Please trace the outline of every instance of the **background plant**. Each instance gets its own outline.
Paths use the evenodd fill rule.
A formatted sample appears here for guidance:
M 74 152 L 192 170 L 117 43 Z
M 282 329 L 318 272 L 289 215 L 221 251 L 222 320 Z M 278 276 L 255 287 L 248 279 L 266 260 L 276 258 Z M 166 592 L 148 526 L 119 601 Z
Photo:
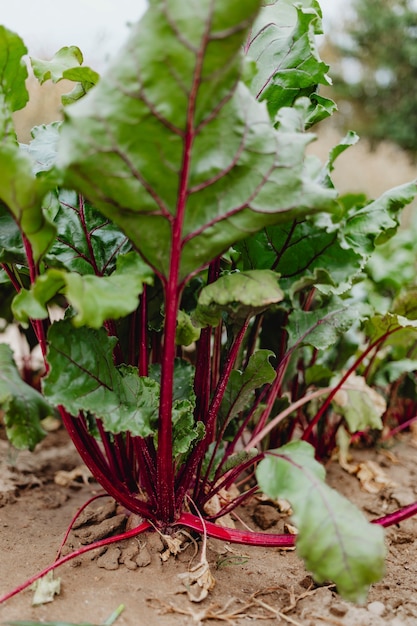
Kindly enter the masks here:
M 335 80 L 335 88 L 340 104 L 345 103 L 347 107 L 341 106 L 341 110 L 349 110 L 349 118 L 354 120 L 355 127 L 361 135 L 369 137 L 373 142 L 392 141 L 415 157 L 416 151 L 416 130 L 415 95 L 407 86 L 414 83 L 416 75 L 417 43 L 416 32 L 416 8 L 410 0 L 384 0 L 380 2 L 373 0 L 353 2 L 353 16 L 344 25 L 343 34 L 339 33 L 337 37 L 330 37 L 330 43 L 338 58 L 333 67 L 333 73 Z
M 360 196 L 338 198 L 330 177 L 336 157 L 358 139 L 350 132 L 331 152 L 326 165 L 304 154 L 313 137 L 308 128 L 333 112 L 334 104 L 317 93 L 317 84 L 328 84 L 327 67 L 318 56 L 314 36 L 320 29 L 320 7 L 314 0 L 296 6 L 282 0 L 260 9 L 260 2 L 195 2 L 186 6 L 175 0 L 153 3 L 103 78 L 83 66 L 80 50 L 65 47 L 50 62 L 31 61 L 38 79 L 75 80 L 75 90 L 65 98 L 65 122 L 36 128 L 29 146 L 17 145 L 10 114 L 26 104 L 24 46 L 18 36 L 1 28 L 3 56 L 0 164 L 5 174 L 0 183 L 2 285 L 17 291 L 10 307 L 15 321 L 33 330 L 46 364 L 41 393 L 20 380 L 9 347 L 1 346 L 0 400 L 8 433 L 14 445 L 34 447 L 42 436 L 41 418 L 57 409 L 82 458 L 105 490 L 122 504 L 164 530 L 181 523 L 233 541 L 285 545 L 288 538 L 220 529 L 214 522 L 261 489 L 273 497 L 280 492 L 291 501 L 300 533 L 296 546 L 319 581 L 332 578 L 346 598 L 363 599 L 368 585 L 382 575 L 384 550 L 381 527 L 368 524 L 362 514 L 325 485 L 323 467 L 315 460 L 331 454 L 341 425 L 351 433 L 381 426 L 381 415 L 365 410 L 367 393 L 349 380 L 369 355 L 403 327 L 414 333 L 413 312 L 400 310 L 391 318 L 376 313 L 356 289 L 375 246 L 396 233 L 400 209 L 414 197 L 415 183 L 404 185 L 371 202 Z M 356 422 L 331 403 L 340 387 L 355 395 L 359 412 Z M 51 304 L 64 308 L 64 319 L 51 323 Z M 350 341 L 346 333 L 357 333 L 363 323 L 363 344 Z M 244 486 L 234 498 L 229 489 L 244 477 Z M 204 528 L 196 512 L 206 515 Z

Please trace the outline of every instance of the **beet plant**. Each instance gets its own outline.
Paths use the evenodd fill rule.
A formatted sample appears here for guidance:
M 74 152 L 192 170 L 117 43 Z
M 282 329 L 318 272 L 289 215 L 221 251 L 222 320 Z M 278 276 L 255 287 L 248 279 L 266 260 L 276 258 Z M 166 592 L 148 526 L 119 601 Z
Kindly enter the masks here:
M 318 94 L 318 86 L 328 84 L 327 65 L 320 59 L 314 39 L 321 27 L 321 10 L 316 0 L 277 0 L 262 7 L 260 0 L 154 0 L 102 77 L 84 65 L 81 52 L 75 47 L 61 49 L 51 61 L 30 60 L 39 81 L 69 79 L 76 85 L 63 99 L 65 121 L 35 128 L 29 146 L 17 143 L 11 115 L 27 103 L 25 46 L 16 34 L 0 28 L 1 97 L 0 192 L 0 233 L 1 291 L 10 307 L 1 314 L 21 324 L 41 348 L 45 369 L 39 391 L 21 379 L 8 346 L 0 346 L 0 402 L 8 435 L 14 446 L 34 448 L 43 436 L 41 419 L 57 410 L 81 457 L 106 492 L 145 521 L 134 533 L 154 525 L 165 533 L 180 525 L 234 542 L 279 546 L 292 545 L 294 537 L 223 528 L 215 522 L 260 491 L 290 500 L 299 532 L 295 546 L 318 581 L 333 580 L 344 597 L 362 601 L 370 584 L 382 577 L 384 561 L 383 526 L 415 512 L 413 507 L 371 525 L 349 502 L 325 484 L 322 460 L 331 455 L 342 427 L 348 434 L 382 427 L 381 415 L 351 377 L 390 335 L 405 326 L 414 333 L 417 322 L 402 310 L 378 325 L 375 320 L 384 318 L 356 290 L 376 245 L 389 239 L 397 229 L 399 212 L 416 194 L 414 182 L 394 189 L 372 202 L 358 196 L 339 197 L 330 178 L 336 157 L 358 139 L 350 132 L 324 163 L 305 153 L 314 136 L 308 129 L 335 111 L 334 103 Z M 355 417 L 333 403 L 337 390 L 348 393 Z M 50 315 L 56 307 L 63 312 L 62 320 Z M 362 349 L 349 336 L 362 336 Z

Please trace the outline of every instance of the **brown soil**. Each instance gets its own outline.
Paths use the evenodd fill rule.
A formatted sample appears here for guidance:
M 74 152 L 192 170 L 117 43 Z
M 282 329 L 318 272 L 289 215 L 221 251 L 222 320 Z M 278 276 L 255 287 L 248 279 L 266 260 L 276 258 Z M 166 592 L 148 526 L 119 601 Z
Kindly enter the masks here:
M 343 602 L 331 586 L 316 587 L 295 552 L 226 544 L 208 539 L 207 556 L 216 584 L 205 600 L 199 603 L 190 602 L 180 575 L 195 567 L 200 557 L 194 555 L 196 541 L 185 536 L 186 549 L 164 562 L 160 554 L 166 547 L 157 533 L 150 533 L 97 554 L 98 549 L 60 567 L 55 576 L 61 578 L 61 593 L 50 603 L 32 607 L 33 591 L 26 590 L 0 606 L 0 621 L 25 620 L 102 624 L 121 603 L 126 606 L 115 626 L 226 624 L 287 624 L 309 626 L 411 626 L 417 623 L 416 573 L 417 567 L 417 519 L 411 519 L 387 530 L 386 537 L 388 552 L 386 574 L 383 580 L 371 588 L 367 602 L 363 607 Z M 81 463 L 65 434 L 60 431 L 48 437 L 33 454 L 11 452 L 6 441 L 0 441 L 0 596 L 9 591 L 53 561 L 70 520 L 80 506 L 101 489 L 81 471 L 69 475 L 70 485 L 57 485 L 54 479 L 58 470 L 71 471 Z M 364 491 L 357 477 L 345 472 L 336 461 L 328 465 L 328 481 L 353 501 L 371 518 L 381 516 L 417 499 L 415 449 L 406 438 L 392 442 L 389 450 L 359 450 L 354 452 L 354 462 L 374 460 L 392 482 L 373 495 Z M 126 518 L 108 498 L 98 500 L 87 511 L 95 510 L 99 518 L 71 533 L 67 550 L 76 547 L 107 530 L 102 525 L 111 525 L 113 530 L 123 527 Z M 253 502 L 240 512 L 242 517 L 256 529 L 255 519 L 263 527 L 273 524 L 269 531 L 280 532 L 288 519 L 269 504 Z

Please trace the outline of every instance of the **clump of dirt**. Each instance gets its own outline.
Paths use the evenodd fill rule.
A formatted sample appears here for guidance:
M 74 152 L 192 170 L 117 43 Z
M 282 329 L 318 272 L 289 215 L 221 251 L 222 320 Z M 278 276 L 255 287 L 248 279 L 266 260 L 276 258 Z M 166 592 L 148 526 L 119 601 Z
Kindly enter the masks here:
M 148 532 L 130 540 L 113 544 L 104 549 L 96 549 L 60 567 L 54 575 L 61 578 L 61 592 L 51 603 L 32 607 L 32 591 L 24 591 L 0 606 L 0 621 L 23 620 L 103 623 L 120 604 L 126 605 L 116 626 L 163 626 L 207 624 L 286 624 L 309 626 L 410 626 L 417 624 L 417 602 L 414 598 L 417 563 L 417 519 L 410 519 L 386 531 L 387 552 L 386 577 L 371 588 L 367 604 L 359 606 L 342 601 L 332 585 L 317 587 L 294 551 L 233 545 L 208 538 L 203 563 L 201 538 L 184 531 L 168 540 L 156 532 Z M 0 441 L 0 596 L 7 592 L 52 562 L 70 521 L 78 509 L 89 499 L 102 493 L 83 466 L 66 433 L 61 430 L 49 435 L 34 453 L 23 452 L 16 455 L 5 441 Z M 387 480 L 371 493 L 361 484 L 358 471 L 349 473 L 335 461 L 328 463 L 328 482 L 361 508 L 370 519 L 381 516 L 417 499 L 416 484 L 415 450 L 408 437 L 393 441 L 390 449 L 356 450 L 349 464 L 351 468 L 373 461 Z M 63 551 L 67 553 L 87 543 L 137 525 L 139 520 L 131 517 L 108 497 L 95 500 L 77 519 Z M 289 520 L 288 513 L 277 503 L 255 499 L 239 511 L 239 518 L 254 529 L 281 533 Z M 189 583 L 199 577 L 199 566 L 206 576 L 208 571 L 216 582 L 202 602 L 191 602 L 184 580 Z

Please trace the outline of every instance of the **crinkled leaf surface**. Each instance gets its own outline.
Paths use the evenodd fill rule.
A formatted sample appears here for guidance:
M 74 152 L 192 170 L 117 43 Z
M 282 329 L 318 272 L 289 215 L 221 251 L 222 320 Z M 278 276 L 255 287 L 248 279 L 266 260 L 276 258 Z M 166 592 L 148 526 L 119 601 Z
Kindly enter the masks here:
M 364 602 L 369 585 L 379 580 L 383 576 L 385 552 L 383 528 L 369 523 L 361 512 L 337 492 L 324 483 L 324 469 L 314 458 L 314 448 L 305 442 L 298 441 L 290 443 L 276 450 L 270 452 L 257 468 L 256 473 L 260 488 L 271 498 L 286 498 L 291 504 L 293 511 L 293 520 L 299 531 L 295 548 L 319 583 L 330 579 L 336 583 L 339 592 L 344 598 L 356 602 Z
M 311 0 L 298 4 L 280 0 L 276 0 L 267 4 L 260 13 L 252 28 L 247 49 L 249 56 L 257 61 L 258 71 L 253 80 L 251 88 L 260 100 L 266 100 L 273 119 L 282 106 L 291 106 L 299 96 L 308 96 L 316 91 L 318 84 L 330 84 L 327 74 L 328 66 L 319 58 L 315 35 L 321 33 L 321 10 L 317 0 Z
M 199 296 L 195 317 L 202 325 L 209 325 L 216 326 L 219 322 L 223 312 L 227 312 L 233 320 L 244 320 L 248 317 L 261 312 L 273 304 L 281 301 L 284 295 L 278 284 L 278 277 L 274 272 L 267 270 L 250 270 L 246 272 L 238 272 L 223 275 L 216 281 L 203 288 Z
M 47 255 L 46 259 L 48 266 L 65 268 L 69 271 L 75 271 L 81 274 L 107 275 L 114 270 L 117 257 L 130 251 L 132 247 L 126 236 L 120 229 L 101 214 L 87 201 L 79 197 L 76 193 L 65 190 L 61 190 L 59 194 L 59 204 L 56 212 L 53 217 L 57 232 L 57 238 Z
M 116 369 L 113 363 L 113 350 L 116 340 L 106 335 L 105 329 L 74 328 L 69 319 L 52 324 L 48 333 L 49 350 L 48 355 L 50 370 L 43 383 L 44 394 L 51 403 L 64 406 L 71 414 L 76 415 L 81 411 L 91 412 L 96 417 L 103 420 L 104 428 L 110 432 L 117 433 L 128 431 L 135 435 L 143 437 L 154 434 L 158 415 L 159 399 L 159 384 L 147 377 L 139 377 L 136 368 L 125 366 Z
M 193 365 L 187 361 L 177 358 L 174 365 L 173 407 L 172 412 L 173 434 L 173 455 L 174 459 L 189 452 L 193 443 L 201 439 L 204 434 L 204 426 L 202 422 L 196 423 L 194 417 L 195 403 L 194 381 L 195 369 Z M 161 369 L 160 364 L 152 364 L 149 369 L 149 377 L 156 381 L 160 385 L 161 373 Z
M 288 327 L 289 341 L 289 346 L 302 345 L 311 345 L 320 350 L 324 350 L 335 344 L 340 335 L 345 332 L 356 323 L 370 316 L 371 310 L 369 306 L 365 304 L 349 302 L 333 297 L 327 305 L 319 309 L 312 311 L 295 310 L 290 314 Z
M 23 324 L 28 324 L 29 319 L 44 319 L 48 317 L 47 304 L 58 294 L 63 294 L 76 312 L 73 322 L 76 327 L 84 325 L 99 329 L 106 320 L 122 318 L 134 311 L 138 305 L 138 296 L 143 290 L 144 283 L 151 284 L 153 279 L 152 271 L 140 258 L 137 253 L 132 252 L 124 256 L 118 256 L 116 270 L 109 276 L 81 275 L 75 272 L 69 273 L 65 271 L 56 269 L 48 270 L 37 278 L 29 290 L 22 289 L 14 298 L 12 309 L 16 320 Z
M 270 223 L 282 222 L 297 215 L 333 208 L 334 191 L 324 189 L 304 171 L 304 148 L 312 138 L 296 132 L 277 132 L 272 126 L 264 104 L 259 103 L 239 80 L 242 73 L 242 46 L 248 29 L 260 6 L 259 0 L 240 2 L 233 0 L 193 0 L 185 5 L 181 0 L 166 2 L 153 2 L 142 20 L 132 30 L 129 40 L 98 85 L 82 100 L 69 108 L 63 125 L 58 162 L 65 172 L 66 184 L 80 190 L 106 215 L 121 227 L 144 257 L 164 276 L 169 275 L 171 255 L 181 253 L 179 280 L 183 280 L 238 240 Z M 170 248 L 174 237 L 175 249 Z
M 416 185 L 412 183 L 390 191 L 373 202 L 366 204 L 364 196 L 347 196 L 341 199 L 341 213 L 338 222 L 324 214 L 268 227 L 235 245 L 242 255 L 239 266 L 243 269 L 266 268 L 272 269 L 280 274 L 280 283 L 283 288 L 290 288 L 294 292 L 312 285 L 325 294 L 342 294 L 346 292 L 354 280 L 363 269 L 376 245 L 390 237 L 398 226 L 398 215 L 401 209 L 413 199 Z M 330 174 L 333 168 L 335 159 L 356 140 L 356 135 L 350 133 L 342 142 L 331 151 L 326 165 L 319 173 L 319 178 L 327 185 L 332 185 Z
M 8 438 L 15 447 L 21 449 L 27 448 L 33 450 L 46 434 L 40 423 L 42 419 L 54 414 L 54 410 L 41 394 L 22 380 L 14 361 L 11 348 L 5 344 L 0 344 L 0 408 L 4 413 L 4 420 Z
M 292 286 L 297 290 L 308 282 L 314 284 L 322 293 L 344 293 L 365 263 L 362 255 L 342 243 L 339 229 L 330 228 L 325 220 L 313 220 L 296 220 L 290 223 L 269 227 L 237 244 L 235 248 L 239 250 L 242 256 L 240 264 L 242 269 L 257 268 L 262 269 L 267 268 L 272 269 L 280 275 L 280 284 L 284 287 Z
M 174 401 L 172 414 L 173 428 L 173 457 L 175 458 L 190 451 L 193 443 L 203 438 L 205 431 L 204 426 L 202 422 L 195 422 L 194 417 L 195 401 L 191 402 L 187 400 Z

